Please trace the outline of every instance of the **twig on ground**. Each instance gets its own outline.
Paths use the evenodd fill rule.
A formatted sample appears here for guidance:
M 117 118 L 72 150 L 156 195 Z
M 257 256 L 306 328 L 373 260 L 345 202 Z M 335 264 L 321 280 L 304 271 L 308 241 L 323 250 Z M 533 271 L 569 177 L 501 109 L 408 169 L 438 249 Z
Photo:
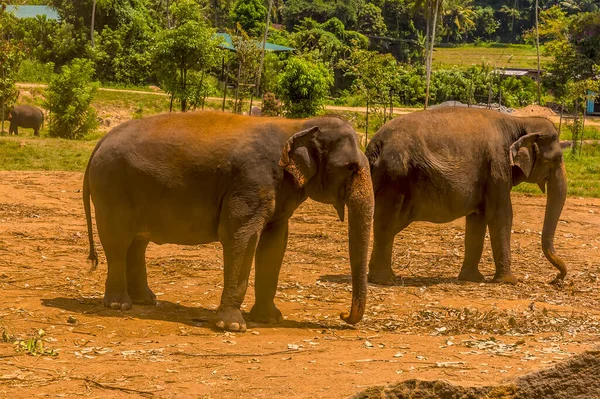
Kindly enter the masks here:
M 317 350 L 313 349 L 309 350 L 302 350 L 292 349 L 290 350 L 285 350 L 272 352 L 262 353 L 201 353 L 197 353 L 175 352 L 170 354 L 173 355 L 185 356 L 196 357 L 260 357 L 284 354 L 298 353 L 297 354 L 312 352 L 321 352 L 326 351 L 321 349 Z
M 136 394 L 140 395 L 144 397 L 153 397 L 154 393 L 149 391 L 145 391 L 127 388 L 114 386 L 101 383 L 88 378 L 80 378 L 76 377 L 71 379 L 80 380 L 92 384 L 98 387 L 103 389 L 114 390 L 132 394 Z

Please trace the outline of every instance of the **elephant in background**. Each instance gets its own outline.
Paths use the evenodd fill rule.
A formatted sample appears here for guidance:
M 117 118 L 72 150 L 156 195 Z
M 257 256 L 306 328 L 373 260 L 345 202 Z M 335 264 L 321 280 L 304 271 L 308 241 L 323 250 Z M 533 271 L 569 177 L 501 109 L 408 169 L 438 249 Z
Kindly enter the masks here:
M 359 148 L 355 131 L 349 123 L 338 117 L 322 117 L 306 120 L 292 120 L 276 118 L 257 118 L 213 112 L 166 114 L 127 122 L 117 127 L 100 140 L 92 154 L 84 176 L 83 197 L 90 244 L 90 258 L 93 268 L 98 263 L 93 241 L 90 199 L 94 202 L 98 233 L 106 255 L 108 270 L 104 299 L 105 307 L 127 310 L 134 304 L 155 304 L 156 298 L 148 286 L 144 253 L 149 242 L 195 245 L 217 241 L 222 242 L 224 257 L 224 286 L 220 305 L 212 322 L 219 328 L 243 332 L 247 326 L 240 309 L 245 296 L 252 262 L 255 258 L 255 303 L 249 314 L 250 319 L 261 322 L 280 322 L 283 316 L 274 303 L 278 278 L 288 239 L 288 220 L 298 206 L 308 198 L 334 205 L 342 222 L 347 205 L 349 224 L 349 246 L 352 277 L 352 304 L 350 312 L 340 316 L 351 325 L 360 321 L 365 309 L 367 286 L 367 265 L 374 201 L 367 158 Z
M 29 128 L 33 128 L 35 136 L 39 136 L 39 130 L 44 121 L 44 114 L 42 110 L 34 106 L 26 105 L 19 105 L 13 107 L 9 112 L 7 120 L 10 122 L 9 130 L 9 134 L 13 134 L 18 135 L 18 127 Z
M 392 249 L 395 236 L 413 221 L 446 223 L 466 215 L 465 256 L 458 279 L 470 281 L 483 281 L 484 277 L 478 270 L 487 227 L 489 232 L 496 271 L 494 281 L 516 284 L 518 280 L 511 270 L 510 238 L 513 215 L 510 194 L 512 187 L 522 182 L 537 183 L 543 192 L 547 191 L 547 200 L 542 236 L 542 248 L 546 258 L 560 271 L 554 282 L 561 282 L 567 274 L 565 263 L 555 254 L 554 243 L 555 232 L 566 198 L 567 182 L 558 134 L 553 124 L 545 118 L 518 118 L 487 110 L 467 108 L 440 108 L 395 118 L 383 126 L 374 136 L 366 150 L 370 165 L 375 196 L 374 245 L 369 265 L 368 281 L 380 284 L 393 284 L 394 276 L 391 266 Z

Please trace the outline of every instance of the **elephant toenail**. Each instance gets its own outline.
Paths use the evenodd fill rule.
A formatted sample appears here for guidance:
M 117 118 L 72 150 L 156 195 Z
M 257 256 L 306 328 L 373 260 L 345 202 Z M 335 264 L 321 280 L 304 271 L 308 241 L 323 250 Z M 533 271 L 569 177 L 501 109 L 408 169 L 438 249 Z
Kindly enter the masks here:
M 131 309 L 131 304 L 127 303 L 123 303 L 122 305 L 121 303 L 121 310 L 127 310 Z
M 239 331 L 241 332 L 245 332 L 246 330 L 246 324 L 242 324 Z
M 110 307 L 113 309 L 117 310 L 121 309 L 121 305 L 117 302 L 114 302 L 110 304 Z
M 225 325 L 224 321 L 220 320 L 222 321 L 218 321 L 216 324 L 217 327 L 220 328 L 224 328 L 225 326 Z
M 234 322 L 230 324 L 229 329 L 233 331 L 239 331 L 240 327 L 239 323 L 235 322 Z

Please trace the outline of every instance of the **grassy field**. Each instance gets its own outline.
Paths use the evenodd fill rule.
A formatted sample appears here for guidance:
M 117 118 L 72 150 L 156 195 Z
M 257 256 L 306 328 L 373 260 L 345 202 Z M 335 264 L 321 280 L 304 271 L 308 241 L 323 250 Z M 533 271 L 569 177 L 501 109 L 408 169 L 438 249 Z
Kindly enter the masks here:
M 94 134 L 87 140 L 72 141 L 60 139 L 40 138 L 29 136 L 12 137 L 4 136 L 0 137 L 0 170 L 34 170 L 57 171 L 84 171 L 86 164 L 99 136 Z M 565 152 L 565 158 L 568 180 L 568 192 L 569 196 L 594 197 L 600 198 L 600 144 L 584 145 L 581 156 L 572 156 L 569 152 Z M 524 183 L 512 189 L 517 192 L 536 194 L 542 195 L 537 185 Z
M 473 65 L 480 65 L 484 63 L 493 67 L 500 68 L 537 68 L 537 57 L 536 50 L 534 46 L 519 44 L 485 44 L 476 46 L 471 44 L 457 47 L 439 47 L 435 48 L 433 58 L 433 69 L 444 69 L 456 66 L 465 69 Z M 541 56 L 541 62 L 542 68 L 550 59 L 550 57 Z

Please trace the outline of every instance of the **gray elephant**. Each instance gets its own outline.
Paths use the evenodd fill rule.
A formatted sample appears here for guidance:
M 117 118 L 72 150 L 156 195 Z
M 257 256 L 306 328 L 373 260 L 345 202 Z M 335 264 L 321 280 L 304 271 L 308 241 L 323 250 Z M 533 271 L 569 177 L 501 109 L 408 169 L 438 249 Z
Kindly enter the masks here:
M 13 107 L 9 112 L 7 120 L 10 121 L 9 134 L 13 134 L 18 135 L 18 128 L 21 127 L 34 129 L 34 135 L 39 137 L 39 130 L 42 126 L 44 121 L 44 114 L 42 110 L 34 106 L 26 105 L 19 105 Z
M 414 221 L 446 223 L 466 215 L 465 256 L 459 276 L 460 280 L 483 281 L 484 277 L 478 270 L 487 227 L 489 232 L 496 270 L 494 281 L 516 284 L 518 280 L 511 270 L 510 238 L 513 215 L 510 194 L 511 188 L 522 182 L 537 183 L 544 193 L 547 188 L 547 201 L 542 236 L 542 248 L 546 257 L 560 272 L 554 281 L 560 282 L 567 274 L 565 263 L 554 252 L 554 237 L 558 221 L 565 202 L 567 185 L 564 165 L 557 131 L 551 122 L 543 118 L 518 118 L 487 110 L 463 108 L 441 108 L 396 118 L 384 125 L 374 136 L 366 150 L 370 165 L 375 196 L 374 246 L 369 265 L 369 282 L 392 285 L 394 276 L 391 266 L 392 248 L 395 235 Z
M 90 207 L 90 195 L 94 204 L 98 233 L 107 258 L 108 268 L 104 300 L 105 306 L 115 309 L 129 309 L 133 303 L 154 304 L 156 300 L 147 283 L 145 252 L 148 242 L 195 245 L 217 241 L 222 242 L 224 258 L 224 286 L 220 305 L 213 320 L 216 327 L 234 331 L 244 331 L 247 326 L 240 309 L 245 296 L 252 262 L 255 258 L 255 303 L 249 314 L 250 319 L 261 322 L 279 322 L 283 318 L 274 303 L 278 277 L 288 238 L 288 220 L 298 206 L 308 198 L 333 205 L 342 221 L 346 205 L 348 209 L 350 262 L 352 275 L 352 304 L 350 312 L 340 316 L 351 325 L 361 319 L 365 309 L 367 286 L 367 261 L 374 202 L 367 158 L 359 149 L 355 132 L 349 123 L 337 117 L 323 117 L 307 120 L 290 120 L 274 118 L 259 118 L 211 112 L 161 115 L 123 123 L 100 140 L 93 152 L 85 172 L 83 194 L 90 244 L 90 261 L 97 266 L 97 256 L 94 248 Z

